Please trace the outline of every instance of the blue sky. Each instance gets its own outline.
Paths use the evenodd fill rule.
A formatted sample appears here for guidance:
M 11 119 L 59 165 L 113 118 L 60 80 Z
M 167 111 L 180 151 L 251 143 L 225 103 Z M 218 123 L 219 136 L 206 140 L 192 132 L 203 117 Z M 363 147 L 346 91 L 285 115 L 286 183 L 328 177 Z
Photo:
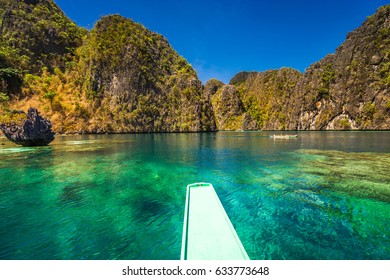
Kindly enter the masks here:
M 119 14 L 142 24 L 149 29 L 165 36 L 174 49 L 191 63 L 204 83 L 211 78 L 216 78 L 226 83 L 239 71 L 262 71 L 284 67 L 291 67 L 303 72 L 307 67 L 331 53 L 345 40 L 347 33 L 360 26 L 367 16 L 374 14 L 378 7 L 390 3 L 382 0 L 329 0 L 325 1 L 305 0 L 257 0 L 224 1 L 202 0 L 196 1 L 174 0 L 161 1 L 155 0 L 55 0 L 69 18 L 79 25 L 91 29 L 100 17 L 110 14 Z

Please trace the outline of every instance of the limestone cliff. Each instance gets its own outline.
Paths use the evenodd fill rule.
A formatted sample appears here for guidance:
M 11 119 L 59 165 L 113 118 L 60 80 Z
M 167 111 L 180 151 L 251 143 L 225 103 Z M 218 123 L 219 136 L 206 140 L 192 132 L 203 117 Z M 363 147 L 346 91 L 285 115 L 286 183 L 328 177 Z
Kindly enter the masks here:
M 191 65 L 172 48 L 164 37 L 147 29 L 141 25 L 119 15 L 106 16 L 100 19 L 89 32 L 79 27 L 65 16 L 53 0 L 0 0 L 0 121 L 9 117 L 7 112 L 35 107 L 52 123 L 54 131 L 60 133 L 114 133 L 137 132 L 183 132 L 229 130 L 275 130 L 377 129 L 390 129 L 390 5 L 379 8 L 376 14 L 367 18 L 362 26 L 350 33 L 343 44 L 332 54 L 312 65 L 304 73 L 288 68 L 261 72 L 240 72 L 227 85 L 212 79 L 203 86 Z
M 203 87 L 191 65 L 175 52 L 164 37 L 148 30 L 140 24 L 118 15 L 106 16 L 99 20 L 88 34 L 66 18 L 52 0 L 20 0 L 16 1 L 0 0 L 2 25 L 0 32 L 1 36 L 0 69 L 0 111 L 4 108 L 27 110 L 31 106 L 37 107 L 42 113 L 52 121 L 54 130 L 60 133 L 113 133 L 136 132 L 176 132 L 215 131 L 215 125 L 211 103 L 203 91 Z
M 75 49 L 81 45 L 86 31 L 78 26 L 64 15 L 60 8 L 51 0 L 0 0 L 1 23 L 0 28 L 0 57 L 2 61 L 1 68 L 4 68 L 5 64 L 22 72 L 28 71 L 31 74 L 41 74 L 43 66 L 51 70 L 58 67 L 64 70 L 67 64 L 73 60 Z
M 238 92 L 244 106 L 246 118 L 250 117 L 252 122 L 257 123 L 250 126 L 268 130 L 290 129 L 293 120 L 298 113 L 297 105 L 301 101 L 296 97 L 295 89 L 303 76 L 299 71 L 288 68 L 283 68 L 279 70 L 271 70 L 260 73 L 253 72 L 247 73 L 240 73 L 232 79 L 230 83 L 234 85 Z M 242 126 L 238 129 L 248 129 Z
M 375 15 L 368 17 L 361 27 L 348 34 L 346 41 L 338 48 L 334 54 L 329 55 L 317 63 L 312 65 L 306 72 L 303 80 L 296 88 L 297 94 L 302 93 L 302 102 L 300 108 L 300 113 L 297 123 L 297 129 L 390 129 L 390 97 L 389 93 L 390 77 L 390 5 L 379 8 Z
M 90 104 L 88 123 L 89 132 L 175 132 L 208 131 L 215 130 L 210 102 L 203 92 L 202 84 L 198 79 L 196 73 L 186 60 L 175 52 L 164 37 L 148 30 L 141 25 L 118 15 L 103 17 L 93 28 L 79 51 L 80 56 L 79 71 L 83 74 L 80 82 L 85 97 L 85 101 Z
M 390 98 L 389 94 L 390 80 L 390 5 L 379 8 L 375 15 L 368 17 L 361 27 L 348 34 L 346 41 L 338 48 L 334 54 L 330 54 L 320 61 L 310 66 L 304 74 L 292 69 L 286 69 L 267 71 L 262 73 L 250 72 L 243 72 L 236 75 L 230 82 L 238 93 L 245 111 L 239 114 L 249 114 L 257 123 L 260 129 L 277 130 L 317 130 L 350 129 L 390 129 Z M 229 129 L 245 129 L 237 121 L 236 126 Z

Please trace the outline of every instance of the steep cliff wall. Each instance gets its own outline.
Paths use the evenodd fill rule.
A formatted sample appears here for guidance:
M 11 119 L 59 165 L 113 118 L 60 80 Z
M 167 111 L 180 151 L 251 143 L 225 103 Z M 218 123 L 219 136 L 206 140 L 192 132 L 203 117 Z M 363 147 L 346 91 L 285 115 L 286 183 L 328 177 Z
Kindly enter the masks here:
M 106 132 L 169 132 L 204 131 L 215 130 L 210 102 L 203 92 L 202 84 L 198 79 L 196 73 L 186 60 L 175 52 L 164 37 L 148 30 L 141 25 L 120 16 L 116 15 L 102 18 L 91 31 L 83 45 L 79 50 L 80 58 L 79 64 L 80 82 L 84 96 L 84 102 L 92 104 L 89 119 L 91 131 L 100 130 Z
M 302 74 L 292 69 L 282 69 L 260 73 L 250 72 L 239 73 L 230 82 L 239 94 L 244 110 L 241 114 L 248 113 L 256 122 L 261 129 L 276 130 L 318 130 L 341 129 L 390 129 L 390 98 L 389 94 L 390 76 L 390 5 L 379 8 L 375 15 L 368 17 L 361 27 L 348 34 L 346 41 L 334 53 L 327 56 L 319 62 L 312 65 Z M 242 125 L 238 124 L 230 129 L 243 129 Z
M 6 116 L 11 109 L 27 110 L 31 106 L 36 107 L 52 121 L 54 130 L 61 133 L 101 133 L 148 132 L 179 132 L 212 131 L 216 129 L 210 100 L 203 91 L 203 87 L 191 65 L 175 52 L 164 37 L 148 30 L 141 25 L 118 15 L 107 16 L 98 21 L 92 30 L 88 33 L 66 18 L 52 0 L 21 1 L 10 1 L 2 0 L 2 10 L 1 44 L 4 56 L 0 67 L 0 76 L 2 80 L 0 92 L 0 108 Z M 15 60 L 13 54 L 18 55 Z
M 141 25 L 119 15 L 102 17 L 89 32 L 69 20 L 52 0 L 0 0 L 0 117 L 9 121 L 15 110 L 26 110 L 31 106 L 38 108 L 42 115 L 50 119 L 56 132 L 63 133 L 183 132 L 226 130 L 316 130 L 339 129 L 390 129 L 390 5 L 382 7 L 359 27 L 348 35 L 345 41 L 336 51 L 308 68 L 305 73 L 287 68 L 262 72 L 240 72 L 227 85 L 212 79 L 203 86 L 192 66 L 172 48 L 164 37 L 147 29 Z
M 338 48 L 334 54 L 329 55 L 309 68 L 306 72 L 303 80 L 296 89 L 297 92 L 303 92 L 303 101 L 300 108 L 301 113 L 298 120 L 298 129 L 390 129 L 390 98 L 389 94 L 390 78 L 390 6 L 379 8 L 375 15 L 368 17 L 361 27 L 348 34 L 346 41 Z

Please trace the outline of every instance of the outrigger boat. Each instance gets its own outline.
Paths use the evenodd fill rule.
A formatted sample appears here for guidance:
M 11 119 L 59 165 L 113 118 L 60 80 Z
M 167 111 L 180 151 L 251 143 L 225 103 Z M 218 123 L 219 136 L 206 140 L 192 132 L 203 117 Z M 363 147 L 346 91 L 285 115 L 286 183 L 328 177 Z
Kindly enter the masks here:
M 194 183 L 187 186 L 187 190 L 182 239 L 181 260 L 250 260 L 229 218 L 226 213 L 211 183 Z
M 275 134 L 273 135 L 272 135 L 269 137 L 276 139 L 288 139 L 297 138 L 298 136 L 297 134 L 293 135 L 286 134 L 282 135 L 284 134 L 279 135 Z

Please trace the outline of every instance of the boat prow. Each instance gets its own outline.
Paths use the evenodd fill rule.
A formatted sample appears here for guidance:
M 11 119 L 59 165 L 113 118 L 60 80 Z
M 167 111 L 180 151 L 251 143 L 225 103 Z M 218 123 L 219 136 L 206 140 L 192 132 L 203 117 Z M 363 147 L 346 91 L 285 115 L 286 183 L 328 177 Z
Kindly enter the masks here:
M 187 190 L 185 210 L 183 230 L 181 256 L 181 260 L 250 260 L 234 228 L 221 203 L 211 183 L 195 183 L 187 186 Z

